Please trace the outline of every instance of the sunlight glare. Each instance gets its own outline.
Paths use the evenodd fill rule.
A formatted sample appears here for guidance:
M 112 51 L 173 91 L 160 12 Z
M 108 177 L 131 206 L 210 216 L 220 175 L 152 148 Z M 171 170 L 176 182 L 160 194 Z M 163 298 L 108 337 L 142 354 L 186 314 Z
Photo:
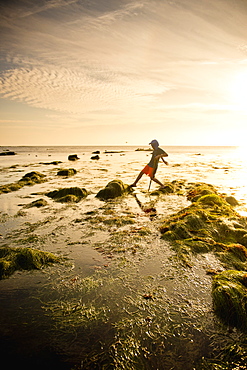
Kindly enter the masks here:
M 243 161 L 246 162 L 247 160 L 247 149 L 246 142 L 245 144 L 243 139 L 243 143 L 239 145 L 237 149 L 235 155 L 236 153 L 236 157 L 237 157 Z
M 241 72 L 239 72 L 234 79 L 230 89 L 231 97 L 233 102 L 238 108 L 247 112 L 247 106 L 246 102 L 247 92 L 247 70 Z

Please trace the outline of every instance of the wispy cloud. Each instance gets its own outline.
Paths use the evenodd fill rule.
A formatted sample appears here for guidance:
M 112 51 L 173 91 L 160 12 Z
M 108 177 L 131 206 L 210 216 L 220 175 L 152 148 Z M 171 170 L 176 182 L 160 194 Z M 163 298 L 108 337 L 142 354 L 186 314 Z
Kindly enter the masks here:
M 10 99 L 25 103 L 35 107 L 78 114 L 84 114 L 91 111 L 115 109 L 126 109 L 134 104 L 140 104 L 148 99 L 153 101 L 153 95 L 166 91 L 166 87 L 145 78 L 141 79 L 130 77 L 104 70 L 89 70 L 81 68 L 79 70 L 50 66 L 42 66 L 30 68 L 16 68 L 8 71 L 3 74 L 0 81 L 0 90 L 3 98 Z
M 227 80 L 240 65 L 246 66 L 246 40 L 243 36 L 242 24 L 247 18 L 241 1 L 237 1 L 234 8 L 229 2 L 202 1 L 190 0 L 185 2 L 181 0 L 168 1 L 158 0 L 50 0 L 34 1 L 28 0 L 10 1 L 0 7 L 0 23 L 2 56 L 0 60 L 0 91 L 2 99 L 20 102 L 27 106 L 47 110 L 47 124 L 54 124 L 58 122 L 76 125 L 100 124 L 132 122 L 154 122 L 162 121 L 162 113 L 172 112 L 197 113 L 196 120 L 202 114 L 231 111 L 235 109 L 227 98 Z M 231 27 L 234 16 L 239 22 L 233 32 Z

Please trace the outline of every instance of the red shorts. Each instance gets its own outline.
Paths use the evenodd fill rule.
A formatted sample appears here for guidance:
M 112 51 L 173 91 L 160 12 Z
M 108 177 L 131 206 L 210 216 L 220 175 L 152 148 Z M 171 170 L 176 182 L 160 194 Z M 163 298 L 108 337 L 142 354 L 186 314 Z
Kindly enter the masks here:
M 154 169 L 155 168 L 153 168 L 148 165 L 147 165 L 143 168 L 142 172 L 149 176 L 150 177 L 152 177 Z

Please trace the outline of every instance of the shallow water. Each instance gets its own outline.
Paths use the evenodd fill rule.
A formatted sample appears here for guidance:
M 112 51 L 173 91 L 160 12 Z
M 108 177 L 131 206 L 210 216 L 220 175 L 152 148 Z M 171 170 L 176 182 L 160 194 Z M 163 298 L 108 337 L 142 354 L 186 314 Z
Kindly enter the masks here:
M 206 273 L 206 269 L 221 268 L 220 264 L 210 253 L 194 257 L 192 269 L 181 266 L 169 244 L 160 238 L 159 227 L 161 220 L 190 204 L 185 197 L 176 195 L 151 196 L 148 192 L 149 178 L 143 177 L 134 193 L 141 204 L 156 206 L 157 217 L 150 219 L 142 210 L 133 195 L 106 202 L 95 199 L 96 192 L 116 177 L 130 184 L 150 158 L 150 152 L 137 152 L 132 148 L 103 148 L 125 152 L 110 154 L 101 153 L 99 161 L 90 160 L 93 151 L 101 148 L 8 148 L 20 153 L 13 157 L 0 157 L 0 184 L 6 184 L 19 180 L 26 172 L 39 171 L 47 176 L 47 181 L 41 184 L 25 187 L 15 192 L 0 195 L 0 245 L 27 246 L 59 254 L 65 258 L 64 263 L 40 271 L 26 272 L 17 272 L 8 279 L 0 281 L 1 303 L 0 327 L 2 356 L 9 364 L 21 366 L 25 364 L 27 368 L 61 368 L 70 369 L 76 364 L 78 368 L 90 368 L 87 353 L 96 356 L 100 364 L 100 351 L 105 354 L 114 348 L 117 354 L 114 360 L 127 359 L 124 345 L 119 346 L 116 336 L 124 343 L 130 340 L 129 332 L 133 332 L 133 336 L 142 340 L 145 368 L 170 369 L 192 369 L 191 365 L 210 352 L 210 336 L 216 329 L 211 304 L 211 279 Z M 190 182 L 204 181 L 215 185 L 223 192 L 234 195 L 241 203 L 239 210 L 246 212 L 247 194 L 245 178 L 246 164 L 235 148 L 171 148 L 167 148 L 169 167 L 160 163 L 157 177 L 162 181 L 168 181 L 184 179 Z M 93 305 L 94 309 L 104 308 L 105 321 L 97 324 L 88 317 L 87 322 L 76 320 L 71 325 L 59 316 L 63 306 L 76 307 L 81 299 L 86 306 Z M 71 186 L 85 187 L 92 194 L 77 204 L 58 204 L 43 194 L 48 191 Z M 71 178 L 57 177 L 57 171 L 61 168 L 74 168 L 79 172 Z M 25 208 L 26 204 L 41 198 L 47 199 L 48 205 L 41 209 Z M 74 162 L 67 161 L 68 155 L 77 153 L 81 160 Z M 84 290 L 85 281 L 94 284 L 86 294 Z M 60 165 L 42 164 L 55 160 L 62 160 Z M 115 368 L 121 368 L 121 363 L 115 363 Z

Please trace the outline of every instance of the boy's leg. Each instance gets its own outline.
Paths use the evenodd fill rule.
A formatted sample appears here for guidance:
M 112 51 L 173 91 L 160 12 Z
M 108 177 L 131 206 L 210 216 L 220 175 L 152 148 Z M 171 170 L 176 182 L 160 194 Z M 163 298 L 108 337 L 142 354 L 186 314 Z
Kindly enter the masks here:
M 159 180 L 154 177 L 151 177 L 152 181 L 156 182 L 158 184 L 162 187 L 164 186 Z
M 132 185 L 129 186 L 134 187 L 136 187 L 137 184 L 139 180 L 140 180 L 144 173 L 145 172 L 141 171 Z

